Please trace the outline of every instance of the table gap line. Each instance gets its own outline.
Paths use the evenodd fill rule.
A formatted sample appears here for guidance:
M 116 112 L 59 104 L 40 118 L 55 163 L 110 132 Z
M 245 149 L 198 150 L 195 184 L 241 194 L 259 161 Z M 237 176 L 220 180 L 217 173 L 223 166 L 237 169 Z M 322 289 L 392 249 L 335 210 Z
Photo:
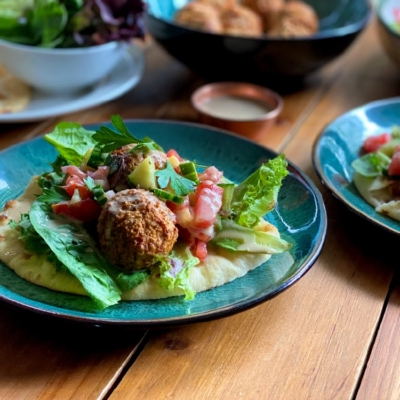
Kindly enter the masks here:
M 143 335 L 139 342 L 132 350 L 127 357 L 125 361 L 121 365 L 116 374 L 115 378 L 111 380 L 109 384 L 103 389 L 98 398 L 100 400 L 107 400 L 118 386 L 128 371 L 142 352 L 148 343 L 150 339 L 150 335 L 148 329 Z
M 378 334 L 388 306 L 391 296 L 400 277 L 398 272 L 396 272 L 391 280 L 381 311 L 370 342 L 368 348 L 366 356 L 361 370 L 352 395 L 351 400 L 356 400 L 360 388 L 368 365 Z

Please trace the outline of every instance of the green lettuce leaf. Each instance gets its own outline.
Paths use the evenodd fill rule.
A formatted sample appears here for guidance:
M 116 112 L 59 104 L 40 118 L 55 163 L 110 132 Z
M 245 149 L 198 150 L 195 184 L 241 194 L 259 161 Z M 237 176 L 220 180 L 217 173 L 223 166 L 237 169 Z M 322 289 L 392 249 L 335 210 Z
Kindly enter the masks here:
M 33 203 L 29 212 L 29 219 L 32 227 L 25 225 L 29 229 L 33 228 L 32 235 L 28 243 L 33 246 L 35 240 L 43 247 L 44 241 L 52 252 L 45 252 L 53 263 L 55 256 L 59 263 L 80 281 L 88 295 L 92 298 L 98 309 L 101 310 L 118 302 L 121 298 L 120 294 L 133 288 L 142 283 L 149 275 L 150 271 L 137 271 L 133 273 L 125 273 L 111 264 L 98 250 L 95 242 L 83 225 L 53 213 L 50 205 L 57 197 L 57 192 L 50 189 L 44 189 L 44 194 L 38 197 Z M 38 234 L 44 240 L 39 241 Z
M 390 157 L 383 153 L 379 151 L 378 152 L 368 153 L 357 159 L 352 162 L 353 169 L 361 175 L 365 177 L 371 178 L 376 177 L 380 175 L 387 170 L 391 161 Z
M 160 273 L 159 286 L 169 291 L 175 288 L 179 288 L 183 290 L 185 295 L 185 300 L 190 300 L 194 299 L 196 292 L 191 287 L 189 280 L 189 276 L 190 268 L 200 263 L 198 258 L 193 256 L 187 246 L 182 246 L 176 245 L 173 251 L 167 256 L 157 256 L 156 260 L 158 263 Z
M 84 158 L 89 149 L 94 148 L 97 142 L 94 140 L 93 136 L 95 132 L 84 129 L 79 123 L 61 122 L 55 128 L 53 132 L 45 135 L 44 139 L 53 145 L 60 154 L 67 162 L 69 164 L 79 166 Z
M 288 175 L 287 166 L 287 162 L 284 155 L 282 154 L 268 161 L 241 183 L 235 187 L 231 203 L 231 210 L 232 218 L 237 224 L 247 227 L 252 227 L 256 226 L 264 215 L 274 209 L 276 203 L 279 190 L 282 184 L 282 180 Z
M 291 248 L 291 244 L 281 238 L 269 233 L 250 228 L 244 227 L 235 223 L 234 221 L 227 219 L 221 219 L 221 229 L 216 233 L 211 242 L 216 245 L 231 251 L 246 252 L 268 254 L 275 254 L 287 251 Z

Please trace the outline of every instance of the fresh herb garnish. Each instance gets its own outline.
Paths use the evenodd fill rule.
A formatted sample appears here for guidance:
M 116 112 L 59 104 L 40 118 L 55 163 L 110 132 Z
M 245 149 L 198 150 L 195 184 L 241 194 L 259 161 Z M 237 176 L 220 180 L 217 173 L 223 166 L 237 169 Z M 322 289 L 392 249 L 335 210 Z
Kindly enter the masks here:
M 92 137 L 97 143 L 95 150 L 98 153 L 107 153 L 130 144 L 136 144 L 131 150 L 131 152 L 140 152 L 145 154 L 152 150 L 162 150 L 162 148 L 148 137 L 141 139 L 137 138 L 130 133 L 121 117 L 118 115 L 112 115 L 111 120 L 112 124 L 116 131 L 106 126 L 101 126 Z
M 102 153 L 108 153 L 129 144 L 145 143 L 145 141 L 137 138 L 132 135 L 127 128 L 121 117 L 117 115 L 113 115 L 111 118 L 112 125 L 118 131 L 115 131 L 110 128 L 106 126 L 101 126 L 92 137 L 98 142 L 97 147 L 100 148 Z
M 194 191 L 196 186 L 195 182 L 184 177 L 178 174 L 174 169 L 171 163 L 168 160 L 165 169 L 156 171 L 155 175 L 157 178 L 158 185 L 163 189 L 167 187 L 170 183 L 171 188 L 174 190 L 176 195 L 181 196 L 185 196 Z

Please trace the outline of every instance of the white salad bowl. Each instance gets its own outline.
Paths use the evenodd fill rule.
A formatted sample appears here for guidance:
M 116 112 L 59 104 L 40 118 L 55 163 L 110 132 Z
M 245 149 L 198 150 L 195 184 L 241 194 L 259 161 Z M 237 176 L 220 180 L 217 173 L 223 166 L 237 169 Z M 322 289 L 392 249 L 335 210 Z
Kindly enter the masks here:
M 126 42 L 115 41 L 100 45 L 80 48 L 45 48 L 12 43 L 4 40 L 0 40 L 0 63 L 12 74 L 31 86 L 41 91 L 52 93 L 72 93 L 82 90 L 95 84 L 110 73 L 120 60 L 127 47 Z

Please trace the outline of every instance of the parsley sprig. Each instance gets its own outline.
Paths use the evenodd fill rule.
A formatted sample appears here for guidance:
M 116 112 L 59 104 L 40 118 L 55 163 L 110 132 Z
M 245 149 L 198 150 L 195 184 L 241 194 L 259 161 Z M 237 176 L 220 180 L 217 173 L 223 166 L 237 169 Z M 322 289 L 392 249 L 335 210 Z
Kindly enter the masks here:
M 181 196 L 185 196 L 194 191 L 196 187 L 195 182 L 184 177 L 178 174 L 174 169 L 171 163 L 167 160 L 166 168 L 155 172 L 155 176 L 157 177 L 157 181 L 160 188 L 164 189 L 170 184 L 171 188 L 174 190 L 176 195 Z
M 121 117 L 118 115 L 112 115 L 111 120 L 112 124 L 116 131 L 106 126 L 101 126 L 96 132 L 92 138 L 98 142 L 97 146 L 101 153 L 108 153 L 129 144 L 135 144 L 139 145 L 142 150 L 145 145 L 149 149 L 160 149 L 160 147 L 154 143 L 151 139 L 147 138 L 141 139 L 135 137 L 130 133 Z

